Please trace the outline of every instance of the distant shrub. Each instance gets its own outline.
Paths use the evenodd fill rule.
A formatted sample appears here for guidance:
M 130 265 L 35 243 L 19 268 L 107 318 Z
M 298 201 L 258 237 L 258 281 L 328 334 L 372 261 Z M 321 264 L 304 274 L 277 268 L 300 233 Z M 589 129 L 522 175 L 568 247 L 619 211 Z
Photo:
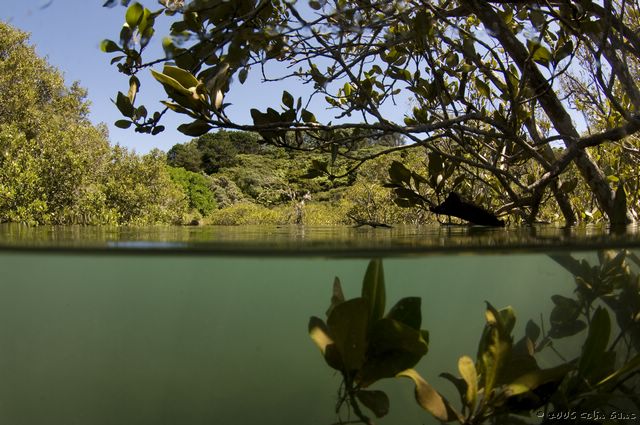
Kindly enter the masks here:
M 201 174 L 189 171 L 182 168 L 169 167 L 167 167 L 172 180 L 180 186 L 188 198 L 189 208 L 203 216 L 207 216 L 217 208 L 215 197 L 211 187 L 211 182 L 209 178 Z
M 252 203 L 246 202 L 242 202 L 214 212 L 208 217 L 209 224 L 224 225 L 253 225 L 276 224 L 287 224 L 289 218 L 286 213 L 286 210 L 281 208 L 275 209 L 270 209 L 266 207 Z

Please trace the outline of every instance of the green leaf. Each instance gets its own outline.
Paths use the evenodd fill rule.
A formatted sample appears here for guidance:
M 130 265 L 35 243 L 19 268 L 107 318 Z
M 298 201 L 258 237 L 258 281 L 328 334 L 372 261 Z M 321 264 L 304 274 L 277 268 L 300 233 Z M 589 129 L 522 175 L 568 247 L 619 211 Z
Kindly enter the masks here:
M 315 0 L 310 0 L 309 3 L 309 5 L 312 9 L 317 10 L 321 9 L 321 7 L 322 7 L 320 2 Z
M 138 26 L 143 16 L 144 9 L 142 5 L 137 2 L 128 7 L 126 12 L 125 19 L 128 26 L 132 29 Z
M 367 344 L 368 312 L 368 307 L 366 301 L 362 298 L 356 298 L 346 301 L 335 306 L 327 320 L 327 325 L 331 336 L 335 343 L 345 368 L 345 372 L 355 371 L 360 369 L 364 363 Z
M 122 51 L 122 49 L 115 42 L 111 40 L 105 39 L 100 44 L 100 48 L 103 52 L 112 53 L 110 52 Z
M 181 85 L 178 81 L 171 77 L 162 73 L 157 72 L 153 70 L 151 70 L 153 77 L 162 84 L 168 93 L 167 87 L 176 91 L 180 94 L 186 96 L 191 96 L 191 92 L 185 87 Z
M 451 422 L 456 420 L 463 424 L 464 420 L 460 414 L 453 409 L 448 401 L 443 397 L 413 369 L 408 369 L 398 374 L 397 377 L 406 377 L 412 380 L 415 385 L 415 398 L 419 405 L 433 415 L 438 420 L 444 422 Z
M 329 316 L 331 312 L 335 307 L 337 305 L 341 303 L 345 302 L 345 299 L 339 278 L 335 277 L 334 281 L 330 306 L 325 315 Z
M 525 334 L 527 338 L 528 338 L 534 343 L 536 342 L 541 332 L 540 328 L 536 323 L 531 320 L 529 320 L 526 325 L 525 330 Z
M 477 78 L 476 77 L 475 81 L 479 94 L 483 95 L 485 97 L 489 98 L 491 94 L 491 90 L 488 84 L 481 80 Z
M 466 392 L 465 397 L 466 403 L 469 408 L 469 411 L 473 411 L 475 407 L 478 391 L 478 379 L 474 361 L 469 356 L 461 356 L 458 362 L 458 369 L 466 384 Z
M 311 317 L 309 322 L 308 329 L 310 337 L 320 350 L 328 365 L 334 369 L 343 372 L 344 368 L 340 355 L 334 342 L 330 336 L 327 326 L 322 320 L 316 317 Z
M 204 121 L 200 120 L 196 120 L 191 123 L 187 124 L 183 124 L 178 127 L 178 131 L 186 135 L 194 137 L 198 137 L 203 135 L 210 131 L 212 127 Z
M 187 89 L 197 86 L 200 82 L 190 72 L 178 67 L 167 65 L 165 65 L 163 69 L 163 74 L 173 79 L 179 83 L 183 87 Z
M 421 297 L 407 297 L 398 301 L 390 310 L 386 317 L 402 323 L 416 330 L 420 330 L 421 322 Z
M 552 56 L 549 50 L 545 46 L 541 45 L 539 41 L 535 40 L 527 40 L 527 47 L 530 52 L 532 60 L 544 66 L 548 66 L 550 61 L 552 60 Z
M 385 304 L 386 300 L 385 295 L 385 287 L 383 266 L 381 259 L 375 259 L 370 261 L 362 285 L 362 296 L 367 302 L 369 313 L 370 327 L 377 320 L 382 318 L 384 314 Z
M 610 336 L 611 328 L 610 318 L 608 312 L 603 307 L 598 307 L 592 318 L 589 328 L 589 332 L 584 344 L 578 366 L 578 371 L 581 377 L 588 379 L 602 361 L 604 357 Z
M 410 184 L 411 176 L 411 171 L 407 168 L 401 162 L 394 160 L 391 164 L 388 171 L 391 181 L 395 183 L 401 183 Z
M 238 74 L 238 79 L 241 84 L 244 84 L 248 76 L 248 69 L 246 68 L 244 68 L 240 70 Z
M 129 81 L 130 86 L 129 89 L 127 96 L 132 104 L 135 102 L 136 96 L 139 90 L 140 85 L 140 81 L 139 80 L 136 76 L 132 76 Z
M 132 118 L 134 113 L 134 109 L 129 98 L 121 92 L 118 92 L 117 97 L 115 103 L 117 107 L 122 114 L 127 117 Z
M 283 91 L 282 98 L 282 102 L 287 108 L 292 109 L 293 109 L 294 105 L 294 99 L 292 95 L 288 92 L 287 91 Z
M 512 343 L 510 335 L 506 331 L 505 323 L 503 322 L 501 313 L 496 310 L 491 304 L 487 302 L 487 308 L 485 312 L 487 323 L 483 332 L 478 352 L 478 358 L 480 365 L 480 372 L 482 376 L 482 387 L 485 392 L 485 397 L 491 398 L 493 389 L 498 381 L 501 371 L 510 355 Z
M 551 328 L 548 333 L 548 337 L 555 339 L 559 339 L 573 336 L 583 331 L 588 326 L 585 322 L 581 320 L 575 319 L 575 320 L 553 324 Z
M 412 328 L 400 322 L 387 318 L 376 321 L 369 335 L 369 349 L 367 353 L 367 360 L 358 379 L 362 386 L 367 386 L 380 379 L 392 377 L 404 370 L 415 366 L 428 351 L 428 344 L 423 336 L 423 332 Z
M 508 397 L 511 397 L 533 391 L 542 386 L 551 382 L 559 383 L 574 367 L 570 364 L 563 364 L 553 368 L 531 371 L 522 375 L 506 386 L 505 390 Z
M 580 313 L 580 305 L 576 300 L 559 295 L 553 295 L 551 298 L 555 306 L 550 315 L 550 321 L 551 325 L 560 324 L 566 322 L 575 321 L 578 317 Z
M 118 120 L 113 124 L 117 127 L 123 129 L 127 129 L 132 125 L 132 121 L 126 120 Z
M 357 399 L 365 406 L 374 413 L 377 418 L 381 418 L 388 414 L 389 410 L 389 399 L 387 395 L 382 391 L 361 390 L 356 393 Z
M 301 112 L 301 117 L 304 123 L 313 123 L 317 122 L 316 118 L 313 113 L 312 113 L 305 109 L 302 109 Z
M 620 377 L 629 372 L 636 371 L 640 368 L 640 353 L 630 360 L 624 365 L 613 373 L 606 377 L 596 384 L 598 386 L 617 380 Z
M 627 203 L 626 194 L 623 182 L 619 180 L 615 195 L 613 209 L 613 213 L 611 219 L 611 225 L 618 226 L 627 224 L 626 214 L 627 210 Z
M 434 183 L 438 175 L 442 174 L 444 168 L 444 164 L 442 156 L 436 152 L 428 152 L 428 168 L 429 176 Z

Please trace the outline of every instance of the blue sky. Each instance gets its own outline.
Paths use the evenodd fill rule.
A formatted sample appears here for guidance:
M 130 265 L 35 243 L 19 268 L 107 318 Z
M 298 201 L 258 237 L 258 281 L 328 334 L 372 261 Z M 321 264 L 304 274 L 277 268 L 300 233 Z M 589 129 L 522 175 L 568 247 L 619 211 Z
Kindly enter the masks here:
M 63 72 L 67 84 L 78 80 L 89 92 L 89 99 L 92 104 L 90 117 L 94 123 L 105 122 L 109 127 L 111 142 L 120 144 L 144 153 L 155 147 L 167 151 L 173 144 L 184 142 L 191 139 L 174 129 L 185 121 L 183 116 L 167 113 L 162 121 L 167 130 L 156 136 L 136 134 L 132 129 L 124 130 L 113 127 L 113 122 L 122 118 L 111 101 L 119 90 L 124 92 L 128 90 L 128 78 L 117 72 L 116 67 L 108 65 L 112 55 L 101 52 L 99 46 L 101 40 L 107 38 L 116 40 L 124 20 L 125 7 L 103 8 L 104 0 L 23 0 L 18 1 L 4 1 L 0 10 L 0 19 L 31 34 L 31 44 L 35 45 L 37 53 Z M 250 124 L 249 108 L 254 107 L 264 110 L 268 106 L 279 105 L 282 89 L 288 89 L 295 93 L 286 83 L 267 87 L 260 84 L 254 72 L 243 86 L 236 83 L 226 101 L 233 103 L 229 114 Z M 165 98 L 162 87 L 151 78 L 148 70 L 141 73 L 142 89 L 137 101 L 145 104 L 150 111 L 162 108 L 158 101 Z M 161 16 L 156 26 L 158 32 L 148 49 L 154 57 L 160 56 L 161 50 L 159 46 L 161 38 L 167 31 L 169 20 Z M 155 0 L 142 0 L 142 4 L 153 10 L 158 6 Z

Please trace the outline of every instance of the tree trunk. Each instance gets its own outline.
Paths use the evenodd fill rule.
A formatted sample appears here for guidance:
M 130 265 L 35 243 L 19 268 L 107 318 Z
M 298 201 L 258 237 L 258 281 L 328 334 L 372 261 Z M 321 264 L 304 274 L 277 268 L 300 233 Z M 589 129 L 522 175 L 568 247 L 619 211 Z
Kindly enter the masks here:
M 492 36 L 498 40 L 505 51 L 513 59 L 523 75 L 527 75 L 530 79 L 529 84 L 535 91 L 541 105 L 556 131 L 562 138 L 566 147 L 570 147 L 578 142 L 580 136 L 573 124 L 570 116 L 558 98 L 550 83 L 541 73 L 535 64 L 530 60 L 528 51 L 507 26 L 489 3 L 478 0 L 466 0 L 465 2 L 473 13 L 478 17 L 485 27 L 491 31 Z M 604 174 L 586 150 L 582 150 L 573 161 L 598 201 L 600 207 L 611 221 L 614 215 L 614 194 L 609 185 Z M 631 214 L 627 211 L 627 222 L 634 222 Z

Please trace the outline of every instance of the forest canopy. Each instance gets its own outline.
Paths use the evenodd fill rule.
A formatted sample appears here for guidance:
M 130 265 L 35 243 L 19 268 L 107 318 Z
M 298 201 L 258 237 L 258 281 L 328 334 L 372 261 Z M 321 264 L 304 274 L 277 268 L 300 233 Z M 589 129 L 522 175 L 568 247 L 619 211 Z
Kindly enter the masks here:
M 117 95 L 117 106 L 124 116 L 116 125 L 154 134 L 163 130 L 162 117 L 168 109 L 184 115 L 185 123 L 178 130 L 195 137 L 216 129 L 256 131 L 270 145 L 326 154 L 328 161 L 314 163 L 314 174 L 340 178 L 331 165 L 339 155 L 351 161 L 347 173 L 381 154 L 356 154 L 351 147 L 359 141 L 393 136 L 404 143 L 388 147 L 387 152 L 418 150 L 427 164 L 416 169 L 395 168 L 411 178 L 390 181 L 399 206 L 431 208 L 453 190 L 475 199 L 482 198 L 496 212 L 529 224 L 547 216 L 570 224 L 603 216 L 615 225 L 634 222 L 638 215 L 638 143 L 640 96 L 638 72 L 640 9 L 638 3 L 616 0 L 603 2 L 562 0 L 551 2 L 488 0 L 436 1 L 410 0 L 322 0 L 160 1 L 161 6 L 153 11 L 136 2 L 109 0 L 104 6 L 127 5 L 119 39 L 102 41 L 102 50 L 114 55 L 112 62 L 128 79 L 128 87 Z M 226 98 L 236 85 L 245 83 L 250 75 L 258 75 L 263 85 L 285 81 L 297 90 L 284 91 L 276 105 L 254 105 L 249 123 L 230 118 Z M 150 75 L 167 91 L 162 108 L 154 112 L 135 102 L 141 79 Z M 384 111 L 406 99 L 412 103 L 401 120 L 391 120 Z M 169 19 L 171 33 L 157 35 L 154 28 L 157 19 Z M 161 43 L 165 55 L 147 58 L 146 48 L 152 43 Z M 320 121 L 318 111 L 329 107 L 335 118 Z

